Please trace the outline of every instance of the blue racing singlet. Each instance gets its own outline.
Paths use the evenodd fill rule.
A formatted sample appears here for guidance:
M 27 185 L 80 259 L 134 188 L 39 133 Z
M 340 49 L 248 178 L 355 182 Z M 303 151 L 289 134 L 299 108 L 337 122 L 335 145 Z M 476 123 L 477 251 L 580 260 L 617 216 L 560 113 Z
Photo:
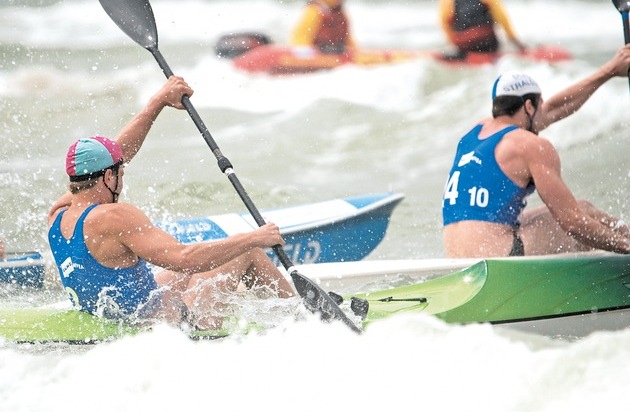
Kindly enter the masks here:
M 533 182 L 523 189 L 510 180 L 499 167 L 495 157 L 495 148 L 506 134 L 516 129 L 516 126 L 510 126 L 485 139 L 479 139 L 479 133 L 482 128 L 481 124 L 476 126 L 460 140 L 453 165 L 444 190 L 442 205 L 443 221 L 444 225 L 466 220 L 475 220 L 503 224 L 516 228 L 519 224 L 518 218 L 526 203 L 525 198 L 536 190 Z
M 64 287 L 74 305 L 87 312 L 111 318 L 126 318 L 132 316 L 142 317 L 150 314 L 157 299 L 152 299 L 158 286 L 146 261 L 139 259 L 136 265 L 126 268 L 110 268 L 102 265 L 90 254 L 84 239 L 84 221 L 89 212 L 98 205 L 92 205 L 85 210 L 78 220 L 71 238 L 66 240 L 61 233 L 60 224 L 62 216 L 65 211 L 60 212 L 51 227 L 48 234 L 50 246 Z

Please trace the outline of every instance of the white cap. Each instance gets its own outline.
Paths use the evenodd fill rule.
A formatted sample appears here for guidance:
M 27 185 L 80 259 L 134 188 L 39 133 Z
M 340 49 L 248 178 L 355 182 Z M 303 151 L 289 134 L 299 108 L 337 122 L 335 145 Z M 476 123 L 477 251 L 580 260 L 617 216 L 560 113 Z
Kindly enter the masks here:
M 492 90 L 492 97 L 493 101 L 497 96 L 517 96 L 521 97 L 528 94 L 542 94 L 541 90 L 538 84 L 529 76 L 523 73 L 517 72 L 508 72 L 499 76 L 494 83 Z

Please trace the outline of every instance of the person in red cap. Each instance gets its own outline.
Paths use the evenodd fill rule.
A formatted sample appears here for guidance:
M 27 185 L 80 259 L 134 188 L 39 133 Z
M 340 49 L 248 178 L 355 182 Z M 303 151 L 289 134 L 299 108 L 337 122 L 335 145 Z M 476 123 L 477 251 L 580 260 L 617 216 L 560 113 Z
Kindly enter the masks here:
M 442 203 L 444 246 L 449 257 L 463 258 L 529 255 L 539 255 L 600 249 L 625 254 L 630 253 L 630 231 L 622 221 L 597 209 L 589 201 L 577 201 L 561 176 L 560 160 L 557 151 L 547 139 L 541 137 L 537 134 L 550 125 L 576 112 L 600 86 L 615 76 L 627 76 L 630 65 L 630 44 L 619 49 L 613 58 L 588 77 L 544 100 L 539 86 L 532 78 L 522 73 L 505 73 L 494 82 L 492 117 L 481 121 L 460 140 L 452 167 L 445 186 Z M 544 205 L 530 210 L 525 210 L 525 200 L 536 189 Z
M 123 129 L 115 141 L 102 137 L 83 138 L 72 144 L 67 152 L 66 171 L 70 180 L 69 191 L 54 203 L 48 215 L 50 246 L 64 287 L 75 306 L 95 315 L 132 321 L 147 318 L 164 320 L 176 324 L 186 321 L 199 328 L 216 328 L 222 325 L 222 296 L 234 292 L 241 283 L 249 287 L 260 287 L 282 298 L 295 296 L 292 286 L 268 257 L 263 248 L 284 244 L 277 225 L 269 223 L 251 232 L 234 235 L 219 241 L 183 244 L 153 224 L 143 212 L 129 203 L 117 202 L 123 187 L 124 164 L 130 162 L 140 149 L 152 125 L 164 107 L 169 106 L 182 109 L 181 99 L 184 95 L 191 96 L 194 92 L 181 77 L 172 76 L 147 104 Z M 154 274 L 147 264 L 162 268 Z M 197 307 L 210 310 L 201 312 Z

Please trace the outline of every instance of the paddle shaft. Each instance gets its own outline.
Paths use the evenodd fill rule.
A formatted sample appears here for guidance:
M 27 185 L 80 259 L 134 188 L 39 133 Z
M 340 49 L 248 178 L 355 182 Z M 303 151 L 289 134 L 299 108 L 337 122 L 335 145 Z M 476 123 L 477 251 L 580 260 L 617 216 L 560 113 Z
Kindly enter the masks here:
M 224 156 L 205 124 L 190 100 L 188 96 L 183 96 L 182 103 L 215 157 L 218 165 L 222 173 L 226 175 L 255 221 L 260 226 L 264 226 L 266 222 L 242 185 L 235 172 L 231 163 L 228 158 Z M 167 78 L 175 75 L 161 53 L 158 49 L 152 48 L 150 50 L 158 64 Z M 285 269 L 291 273 L 294 269 L 293 264 L 284 250 L 279 244 L 272 248 Z
M 630 43 L 630 25 L 629 20 L 630 4 L 630 0 L 611 0 L 617 9 L 621 13 L 624 35 L 624 40 L 625 44 Z M 630 85 L 630 67 L 628 71 L 629 87 Z
M 121 30 L 137 43 L 152 53 L 166 77 L 170 78 L 174 74 L 158 48 L 158 34 L 152 9 L 148 0 L 98 0 L 109 16 L 118 26 Z M 313 312 L 319 311 L 323 320 L 337 319 L 342 321 L 356 333 L 362 332 L 346 315 L 332 298 L 311 280 L 302 275 L 294 268 L 293 264 L 284 250 L 280 245 L 275 245 L 272 249 L 293 280 L 296 290 L 303 300 L 306 307 Z M 181 103 L 187 111 L 217 160 L 220 169 L 228 178 L 257 224 L 261 227 L 266 223 L 251 199 L 247 194 L 235 173 L 230 161 L 224 156 L 188 97 L 184 96 Z
M 354 331 L 360 333 L 361 331 L 339 308 L 326 293 L 309 279 L 300 274 L 296 269 L 281 245 L 276 245 L 272 248 L 283 266 L 291 276 L 295 286 L 307 305 L 312 310 L 320 310 L 323 316 L 338 318 Z M 245 190 L 233 169 L 232 165 L 228 158 L 224 156 L 187 95 L 182 98 L 182 103 L 215 157 L 221 172 L 227 176 L 236 191 L 257 224 L 261 227 L 266 223 L 259 211 Z M 175 75 L 157 47 L 147 48 L 152 54 L 167 78 Z
M 624 37 L 625 44 L 629 44 L 630 42 L 630 28 L 629 17 L 629 13 L 626 9 L 626 11 L 621 12 L 622 21 L 623 25 Z M 629 89 L 630 87 L 630 67 L 628 71 Z

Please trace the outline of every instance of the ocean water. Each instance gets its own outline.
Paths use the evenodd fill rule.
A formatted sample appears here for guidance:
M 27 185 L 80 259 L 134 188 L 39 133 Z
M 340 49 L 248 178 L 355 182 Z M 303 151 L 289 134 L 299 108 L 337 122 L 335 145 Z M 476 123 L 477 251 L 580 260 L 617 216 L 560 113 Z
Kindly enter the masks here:
M 491 83 L 502 71 L 522 68 L 538 80 L 546 97 L 595 70 L 623 44 L 622 20 L 610 1 L 504 0 L 517 32 L 527 45 L 550 44 L 565 47 L 576 57 L 572 61 L 555 64 L 527 62 L 509 56 L 490 66 L 452 69 L 426 59 L 379 67 L 343 67 L 329 72 L 277 78 L 236 72 L 227 61 L 214 58 L 213 47 L 219 35 L 249 29 L 266 33 L 277 43 L 284 43 L 305 2 L 299 1 L 257 0 L 153 0 L 161 51 L 175 73 L 184 76 L 195 90 L 192 101 L 258 208 L 280 207 L 366 193 L 392 191 L 407 195 L 394 213 L 387 237 L 368 259 L 442 258 L 439 208 L 442 189 L 458 137 L 489 112 Z M 627 365 L 630 331 L 598 333 L 574 343 L 509 333 L 486 325 L 448 326 L 429 317 L 400 317 L 376 324 L 359 337 L 340 324 L 323 324 L 314 317 L 282 325 L 265 335 L 210 342 L 191 342 L 176 330 L 162 326 L 153 332 L 94 347 L 18 347 L 0 341 L 0 411 L 121 410 L 299 410 L 417 408 L 499 411 L 624 410 L 622 401 L 630 371 Z M 0 5 L 0 196 L 4 210 L 0 217 L 0 234 L 10 250 L 39 250 L 48 256 L 45 214 L 52 202 L 65 190 L 64 157 L 68 145 L 80 136 L 99 134 L 113 137 L 163 82 L 163 75 L 150 53 L 133 43 L 114 25 L 95 0 L 7 0 Z M 124 200 L 135 203 L 156 219 L 167 216 L 197 216 L 245 210 L 186 113 L 167 108 L 157 121 L 141 153 L 126 170 Z M 563 162 L 563 176 L 577 196 L 627 220 L 630 183 L 628 117 L 630 102 L 627 79 L 613 79 L 597 91 L 580 112 L 543 132 L 557 147 Z M 364 48 L 445 48 L 434 1 L 347 0 L 356 41 Z M 43 297 L 2 291 L 0 298 L 28 304 Z M 58 289 L 44 292 L 46 300 L 61 299 Z

